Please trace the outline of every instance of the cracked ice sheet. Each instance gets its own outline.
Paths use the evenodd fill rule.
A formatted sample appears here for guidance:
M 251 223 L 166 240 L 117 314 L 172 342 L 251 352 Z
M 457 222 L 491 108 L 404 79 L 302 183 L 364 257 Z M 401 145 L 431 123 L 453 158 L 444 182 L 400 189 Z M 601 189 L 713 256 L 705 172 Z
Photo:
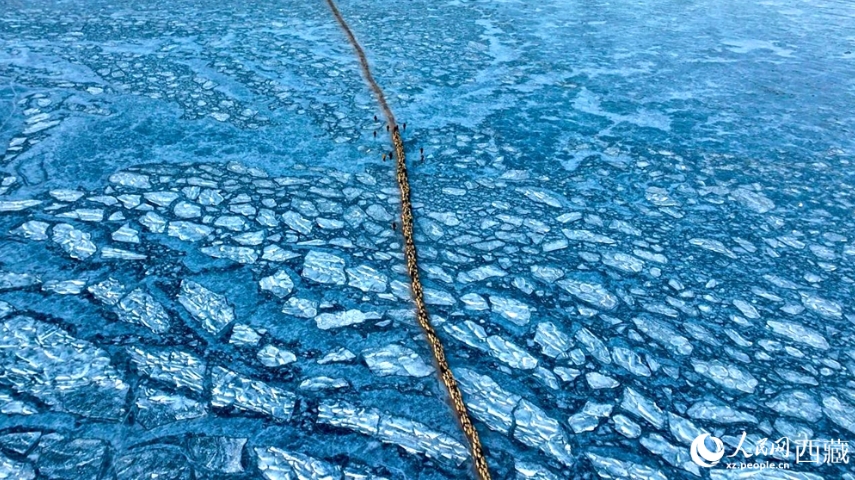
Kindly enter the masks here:
M 244 377 L 223 367 L 214 367 L 212 374 L 212 391 L 211 406 L 219 408 L 233 407 L 239 410 L 259 413 L 285 420 L 290 418 L 296 398 L 293 393 L 271 386 L 259 381 Z
M 233 309 L 229 306 L 225 297 L 209 290 L 197 283 L 190 281 L 182 281 L 179 301 L 196 320 L 202 323 L 204 329 L 213 334 L 219 334 L 234 318 Z
M 427 457 L 455 464 L 459 464 L 468 458 L 468 452 L 464 446 L 447 435 L 431 430 L 421 423 L 408 419 L 387 414 L 375 409 L 366 409 L 342 402 L 323 401 L 320 406 L 319 413 L 319 422 L 342 428 L 351 429 L 364 434 L 374 436 L 383 442 L 397 444 L 410 453 L 427 455 Z
M 129 388 L 111 364 L 109 356 L 102 350 L 88 342 L 76 339 L 55 326 L 26 317 L 15 317 L 3 322 L 0 332 L 0 337 L 6 381 L 17 391 L 31 395 L 61 411 L 72 412 L 83 416 L 116 421 L 126 412 L 123 399 Z
M 670 413 L 670 404 L 654 392 L 626 377 L 627 373 L 640 378 L 680 378 L 678 371 L 659 359 L 669 359 L 687 368 L 686 375 L 696 373 L 718 385 L 750 395 L 756 395 L 761 377 L 750 363 L 745 365 L 743 349 L 758 344 L 767 355 L 783 351 L 790 355 L 803 355 L 798 348 L 814 348 L 821 351 L 834 350 L 834 336 L 822 334 L 818 323 L 801 324 L 793 320 L 765 320 L 768 310 L 742 291 L 725 302 L 735 325 L 724 329 L 725 335 L 716 340 L 701 329 L 713 329 L 715 325 L 685 327 L 674 321 L 671 310 L 697 316 L 698 312 L 688 307 L 694 297 L 682 294 L 687 290 L 684 282 L 672 279 L 667 282 L 667 292 L 659 302 L 644 300 L 664 317 L 645 314 L 618 318 L 632 304 L 634 296 L 650 296 L 636 286 L 615 284 L 587 274 L 573 279 L 541 267 L 529 280 L 524 277 L 533 269 L 528 268 L 509 274 L 512 265 L 504 260 L 489 268 L 478 270 L 446 262 L 440 270 L 434 269 L 436 277 L 451 285 L 433 293 L 440 306 L 454 307 L 456 295 L 468 306 L 484 305 L 473 310 L 481 317 L 479 322 L 449 322 L 442 326 L 463 344 L 486 352 L 501 365 L 533 372 L 532 378 L 541 385 L 558 385 L 557 381 L 575 382 L 579 387 L 598 391 L 611 390 L 618 396 L 623 390 L 625 398 L 613 398 L 611 404 L 640 423 L 636 423 L 622 413 L 608 417 L 602 408 L 580 405 L 556 408 L 547 404 L 536 409 L 528 407 L 537 396 L 524 383 L 519 391 L 501 393 L 506 398 L 512 398 L 517 406 L 510 414 L 514 426 L 520 427 L 511 438 L 518 449 L 539 451 L 540 459 L 561 458 L 564 465 L 574 464 L 575 457 L 569 457 L 559 440 L 572 429 L 578 435 L 607 430 L 613 424 L 617 434 L 637 439 L 646 451 L 665 461 L 668 467 L 682 468 L 672 440 L 660 433 L 643 431 L 648 422 L 661 431 L 665 425 L 661 413 Z M 282 312 L 313 319 L 320 331 L 347 331 L 338 327 L 369 325 L 368 320 L 382 320 L 385 315 L 353 308 L 330 310 L 334 304 L 305 290 L 303 280 L 323 284 L 327 277 L 320 276 L 322 283 L 306 277 L 300 266 L 306 267 L 305 255 L 293 254 L 281 255 L 272 247 L 263 250 L 271 253 L 267 261 L 283 264 L 265 272 L 247 284 L 257 294 L 278 293 L 289 298 L 283 302 Z M 178 311 L 171 303 L 169 312 L 181 312 L 184 307 L 191 314 L 185 318 L 198 321 L 201 326 L 210 321 L 210 332 L 224 332 L 237 314 L 231 299 L 212 290 L 226 291 L 203 280 L 210 288 L 197 289 L 187 282 L 181 293 L 181 278 L 174 285 L 180 293 L 171 301 L 178 301 Z M 332 263 L 341 267 L 341 282 L 331 284 L 362 294 L 385 294 L 375 287 L 377 278 L 394 278 L 399 272 L 373 264 L 369 268 L 359 260 L 352 269 L 350 256 L 337 253 Z M 139 295 L 144 289 L 98 283 L 86 289 L 106 305 L 124 309 L 136 305 L 155 319 L 161 317 L 153 300 Z M 689 402 L 690 407 L 686 413 L 693 421 L 726 424 L 737 421 L 758 422 L 758 417 L 707 400 Z M 271 352 L 275 347 L 260 343 L 265 330 L 252 329 L 252 341 L 228 341 L 240 348 L 257 347 L 246 354 L 264 368 L 290 368 L 291 363 L 301 363 L 300 349 L 295 350 L 294 358 Z M 200 418 L 206 414 L 196 400 L 180 395 L 164 394 L 155 398 L 163 399 L 157 418 L 173 423 L 183 418 Z M 220 416 L 232 410 L 288 418 L 261 399 L 231 402 L 222 387 L 212 413 Z M 198 380 L 177 380 L 183 361 L 169 367 L 168 362 L 146 374 L 161 387 L 172 385 L 198 392 Z M 345 389 L 351 384 L 334 375 L 307 375 L 289 388 L 308 393 L 330 388 Z M 571 305 L 573 315 L 582 320 L 579 325 L 551 316 L 551 307 L 542 307 L 535 290 L 559 296 L 561 303 Z M 815 295 L 800 294 L 791 298 L 793 304 L 820 305 L 812 310 L 822 318 L 836 318 L 836 305 Z M 764 398 L 763 404 L 770 412 L 798 419 L 792 396 Z M 704 360 L 697 351 L 708 355 L 705 345 L 718 344 L 728 339 L 734 343 L 726 347 L 738 363 Z M 825 401 L 830 406 L 818 407 L 824 399 L 812 399 L 814 407 L 807 418 L 815 419 L 817 414 L 826 416 L 838 425 L 847 425 L 833 400 Z M 235 373 L 240 381 L 235 384 L 276 397 L 275 387 L 255 377 Z M 639 273 L 630 268 L 618 269 L 617 256 L 603 250 L 600 254 L 588 253 L 580 257 L 626 273 Z M 394 361 L 366 362 L 367 370 L 411 374 L 404 365 L 394 365 L 403 355 L 393 356 Z M 770 334 L 758 341 L 742 328 L 750 325 L 765 326 L 759 321 L 766 321 Z M 493 425 L 499 431 L 507 431 L 507 420 L 490 419 L 486 405 L 476 416 Z M 466 273 L 464 285 L 475 285 L 468 295 L 459 295 L 453 279 Z M 623 323 L 636 327 L 621 337 L 604 326 Z M 496 282 L 498 278 L 508 287 L 499 293 L 494 290 L 483 290 L 481 282 Z M 244 332 L 248 325 L 236 324 L 229 338 L 248 338 Z M 586 222 L 589 229 L 609 223 L 589 216 L 576 220 Z M 816 367 L 831 372 L 838 367 L 835 360 L 827 358 Z M 763 292 L 758 297 L 772 301 L 784 294 Z M 586 357 L 596 360 L 601 367 L 592 371 L 585 364 Z M 389 344 L 373 344 L 369 342 L 365 351 L 371 353 Z M 172 414 L 166 405 L 185 405 L 189 407 Z M 548 419 L 571 419 L 556 429 Z M 717 306 L 713 294 L 703 294 L 702 300 Z M 509 224 L 529 228 L 525 222 L 507 218 Z M 532 231 L 538 234 L 549 231 L 535 224 Z M 543 311 L 550 317 L 549 323 L 538 320 Z M 415 377 L 421 377 L 427 371 L 419 366 Z M 473 396 L 473 412 L 477 411 L 477 396 Z M 447 258 L 462 260 L 459 252 Z M 715 284 L 707 281 L 703 287 L 715 288 Z M 552 281 L 560 282 L 557 288 L 548 285 Z M 17 285 L 14 289 L 27 289 L 26 284 Z M 310 258 L 310 270 L 318 262 Z M 202 297 L 217 300 L 208 302 L 199 301 Z M 446 226 L 451 236 L 455 226 Z M 635 394 L 629 394 L 630 388 L 617 388 L 627 384 Z M 140 244 L 145 247 L 145 238 L 140 236 Z M 512 370 L 503 370 L 504 374 L 514 375 Z M 775 280 L 790 289 L 790 284 Z M 783 377 L 792 378 L 792 374 L 782 373 Z M 792 282 L 797 290 L 804 287 Z M 293 293 L 310 298 L 293 297 Z M 568 448 L 574 440 L 566 440 Z M 170 235 L 165 231 L 155 235 Z M 271 239 L 282 244 L 283 239 Z M 539 265 L 549 265 L 540 259 Z
M 439 327 L 455 365 L 492 376 L 503 390 L 533 403 L 561 424 L 578 458 L 571 472 L 513 437 L 488 443 L 505 472 L 557 471 L 556 475 L 685 475 L 668 445 L 684 445 L 669 421 L 658 427 L 637 412 L 648 405 L 690 419 L 698 429 L 737 429 L 753 424 L 774 434 L 805 429 L 809 417 L 815 438 L 845 437 L 850 428 L 852 258 L 851 117 L 841 116 L 852 66 L 845 34 L 852 7 L 843 3 L 795 8 L 766 3 L 723 11 L 709 2 L 672 8 L 664 17 L 654 4 L 632 9 L 616 3 L 586 13 L 565 2 L 543 2 L 537 12 L 507 1 L 476 9 L 466 2 L 449 3 L 418 22 L 411 38 L 401 39 L 394 25 L 426 4 L 418 0 L 407 8 L 359 1 L 343 6 L 398 116 L 408 121 L 417 237 L 433 314 L 456 326 L 468 321 L 483 328 L 483 342 L 457 340 Z M 11 173 L 0 184 L 13 245 L 3 247 L 9 271 L 41 278 L 46 289 L 34 285 L 3 291 L 10 312 L 35 307 L 43 320 L 109 353 L 120 376 L 136 377 L 136 367 L 121 353 L 128 347 L 180 351 L 234 368 L 242 377 L 305 395 L 309 412 L 316 397 L 297 387 L 314 378 L 348 378 L 355 387 L 335 392 L 343 398 L 372 396 L 366 379 L 375 378 L 360 353 L 395 343 L 418 351 L 412 318 L 390 312 L 409 300 L 398 232 L 390 228 L 397 211 L 395 186 L 373 140 L 372 106 L 347 48 L 322 5 L 288 2 L 289 15 L 258 5 L 219 11 L 184 2 L 127 12 L 124 5 L 94 5 L 87 1 L 4 11 L 4 78 L 16 78 L 1 148 Z M 93 302 L 89 287 L 107 277 L 88 273 L 102 267 L 128 287 L 114 296 L 117 302 L 138 288 L 164 306 L 171 323 L 163 333 L 119 320 L 114 305 Z M 225 297 L 237 317 L 213 338 L 174 298 L 186 277 Z M 615 411 L 591 431 L 571 435 L 568 422 L 592 396 Z M 171 461 L 185 457 L 187 446 L 115 454 L 117 472 L 140 471 L 160 452 Z M 398 410 L 422 398 L 412 377 L 383 377 L 383 388 L 404 394 L 389 402 Z M 344 328 L 317 329 L 316 316 L 355 310 L 381 315 Z M 314 250 L 342 260 L 315 279 L 304 276 L 305 257 Z M 364 444 L 352 439 L 336 453 L 306 444 L 303 454 L 335 465 L 343 450 L 354 456 Z M 529 322 L 515 322 L 489 302 L 497 297 L 531 306 Z M 109 239 L 126 223 L 123 246 L 146 259 L 120 262 Z M 404 476 L 455 477 L 415 461 L 400 469 Z M 282 271 L 295 283 L 291 290 L 262 290 L 259 282 Z M 215 408 L 217 428 L 241 430 L 230 409 Z M 170 396 L 199 402 L 192 390 L 175 393 L 170 382 L 145 379 Z M 345 346 L 361 355 L 346 362 L 315 363 Z M 271 344 L 297 358 L 284 364 L 260 351 Z M 62 295 L 54 286 L 80 280 L 88 287 L 76 295 Z M 209 168 L 165 168 L 161 163 L 204 162 Z M 364 265 L 386 278 L 389 298 L 373 272 L 348 274 Z M 827 81 L 844 88 L 816 88 L 817 64 Z M 260 340 L 229 343 L 244 332 L 250 326 Z M 141 158 L 155 168 L 118 172 Z M 675 15 L 688 19 L 676 32 L 666 21 Z M 368 176 L 360 168 L 371 161 L 384 168 Z M 191 25 L 174 24 L 168 15 L 195 18 Z M 323 165 L 335 167 L 316 177 L 304 175 Z M 626 388 L 640 396 L 622 406 Z M 713 24 L 721 36 L 698 35 Z M 249 448 L 289 447 L 270 441 Z M 125 124 L 142 126 L 128 139 Z M 21 412 L 31 408 L 12 391 Z M 225 164 L 235 155 L 251 165 Z M 116 144 L 140 154 L 116 154 Z M 545 321 L 555 330 L 534 330 Z

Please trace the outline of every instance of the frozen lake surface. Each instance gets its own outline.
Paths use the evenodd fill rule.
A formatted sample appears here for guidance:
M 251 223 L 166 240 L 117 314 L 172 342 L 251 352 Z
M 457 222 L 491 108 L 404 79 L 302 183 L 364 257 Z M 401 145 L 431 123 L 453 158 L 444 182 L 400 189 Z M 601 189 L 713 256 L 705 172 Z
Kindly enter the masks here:
M 339 8 L 357 35 L 404 131 L 426 300 L 487 452 L 493 478 L 543 480 L 574 478 L 855 479 L 843 462 L 797 463 L 796 439 L 812 439 L 821 451 L 828 440 L 855 441 L 855 5 L 845 1 L 652 1 L 648 2 L 340 0 Z M 474 479 L 467 449 L 413 311 L 398 219 L 401 208 L 387 134 L 354 55 L 323 1 L 0 1 L 0 479 Z M 746 452 L 786 436 L 794 442 L 789 452 L 730 461 L 790 463 L 787 472 L 703 468 L 691 460 L 689 444 L 703 432 L 719 437 L 729 454 L 741 443 Z

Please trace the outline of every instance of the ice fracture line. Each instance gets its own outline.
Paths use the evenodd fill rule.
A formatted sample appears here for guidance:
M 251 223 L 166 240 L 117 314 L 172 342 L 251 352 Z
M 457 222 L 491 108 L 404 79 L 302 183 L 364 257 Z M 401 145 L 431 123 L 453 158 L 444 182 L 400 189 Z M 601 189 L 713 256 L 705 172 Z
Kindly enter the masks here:
M 414 239 L 414 225 L 404 146 L 394 115 L 387 103 L 384 93 L 373 77 L 364 51 L 338 9 L 333 0 L 325 0 L 358 56 L 363 76 L 375 95 L 382 111 L 386 118 L 396 159 L 396 173 L 401 196 L 401 209 L 402 231 L 404 239 L 404 250 L 418 321 L 424 331 L 438 368 L 438 372 L 447 390 L 461 427 L 469 442 L 475 470 L 480 480 L 487 480 L 491 478 L 484 453 L 476 430 L 471 420 L 456 380 L 446 360 L 443 346 L 430 320 L 424 299 L 423 288 L 420 281 L 417 251 Z

